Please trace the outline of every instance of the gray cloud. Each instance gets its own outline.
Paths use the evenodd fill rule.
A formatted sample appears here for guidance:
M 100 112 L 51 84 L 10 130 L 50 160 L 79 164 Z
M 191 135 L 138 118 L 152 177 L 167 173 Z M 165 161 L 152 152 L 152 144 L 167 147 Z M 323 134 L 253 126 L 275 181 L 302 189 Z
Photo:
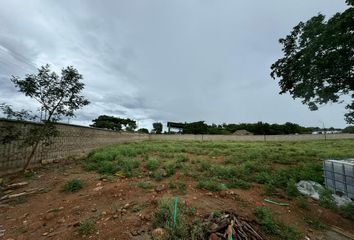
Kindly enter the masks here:
M 341 127 L 345 125 L 343 118 L 344 109 L 342 105 L 329 105 L 316 112 L 311 112 L 299 101 L 295 101 L 288 95 L 278 95 L 279 89 L 276 82 L 269 77 L 270 65 L 281 56 L 281 47 L 278 43 L 278 39 L 288 34 L 292 27 L 302 20 L 306 20 L 320 11 L 329 16 L 346 8 L 344 1 L 318 0 L 280 1 L 282 0 L 260 1 L 172 0 L 132 1 L 83 1 L 77 0 L 71 1 L 37 0 L 29 1 L 14 0 L 0 2 L 0 98 L 0 102 L 5 101 L 15 102 L 18 107 L 28 107 L 28 99 L 18 94 L 9 81 L 10 75 L 21 75 L 34 72 L 36 67 L 49 62 L 56 71 L 68 65 L 74 65 L 84 76 L 86 85 L 85 92 L 92 104 L 79 112 L 74 122 L 87 125 L 94 118 L 101 114 L 116 115 L 138 119 L 141 127 L 150 127 L 152 121 L 189 121 L 204 120 L 217 123 L 228 122 L 253 122 L 257 121 L 280 122 L 290 121 L 308 125 L 320 125 L 320 121 L 324 121 L 327 125 Z

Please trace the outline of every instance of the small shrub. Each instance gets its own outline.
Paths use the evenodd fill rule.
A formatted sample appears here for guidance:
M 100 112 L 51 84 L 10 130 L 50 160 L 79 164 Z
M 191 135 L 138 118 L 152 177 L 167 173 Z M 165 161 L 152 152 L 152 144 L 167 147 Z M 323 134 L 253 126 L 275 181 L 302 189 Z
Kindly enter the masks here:
M 287 195 L 287 196 L 291 197 L 295 197 L 299 195 L 299 193 L 297 189 L 295 180 L 294 179 L 290 179 L 287 184 L 287 186 L 285 190 L 285 191 Z
M 241 179 L 234 178 L 230 180 L 229 180 L 227 184 L 226 183 L 227 188 L 234 188 L 249 189 L 251 186 L 251 184 Z
M 296 200 L 297 206 L 303 209 L 308 210 L 309 208 L 307 200 L 307 198 L 303 196 L 298 196 Z
M 92 234 L 96 231 L 96 224 L 94 220 L 92 219 L 87 219 L 80 223 L 80 224 L 77 230 L 77 231 L 80 235 L 84 235 L 86 236 Z
M 220 191 L 225 189 L 228 188 L 224 185 L 226 184 L 219 183 L 216 181 L 212 179 L 206 179 L 208 180 L 204 180 L 198 181 L 197 186 L 197 188 L 208 190 L 214 192 Z
M 334 199 L 332 195 L 331 191 L 327 190 L 329 189 L 325 189 L 320 192 L 319 203 L 320 206 L 326 208 L 330 209 L 334 209 L 336 207 Z
M 145 164 L 145 165 L 148 170 L 152 171 L 156 170 L 159 166 L 159 162 L 160 163 L 158 159 L 148 159 Z
M 78 179 L 72 179 L 74 180 L 70 180 L 65 183 L 62 188 L 62 191 L 67 192 L 74 192 L 78 191 L 83 188 L 84 184 L 84 182 L 82 180 Z
M 309 227 L 311 227 L 313 229 L 318 230 L 322 230 L 326 229 L 326 225 L 322 223 L 319 219 L 313 218 L 306 218 L 305 221 Z
M 271 234 L 275 234 L 277 230 L 277 224 L 273 218 L 273 216 L 270 209 L 265 207 L 257 207 L 255 211 L 255 216 L 256 214 L 257 221 L 261 226 L 262 230 L 266 233 Z
M 256 182 L 261 184 L 265 184 L 269 182 L 270 182 L 271 178 L 271 175 L 267 172 L 261 172 L 257 174 L 255 178 Z
M 166 230 L 168 235 L 166 239 L 173 240 L 185 239 L 189 239 L 190 236 L 189 227 L 185 219 L 184 213 L 185 206 L 179 204 L 179 211 L 177 215 L 176 221 L 176 225 L 174 225 L 173 220 L 173 215 L 174 203 L 175 199 L 169 198 L 162 198 L 158 203 L 158 205 L 153 217 L 152 222 L 153 227 L 161 227 Z
M 340 207 L 339 209 L 339 213 L 344 217 L 352 221 L 354 221 L 354 203 L 349 203 L 345 205 Z
M 163 167 L 164 168 L 166 172 L 166 176 L 168 177 L 173 176 L 175 168 L 176 168 L 176 163 L 174 161 L 170 161 L 170 162 L 165 163 Z
M 179 182 L 178 184 L 177 182 L 177 187 L 180 193 L 185 194 L 186 194 L 186 188 L 187 188 L 185 183 L 181 182 Z
M 188 156 L 180 154 L 181 155 L 177 155 L 176 160 L 177 163 L 187 162 L 189 160 Z
M 268 196 L 270 196 L 274 195 L 275 190 L 276 188 L 272 181 L 270 182 L 266 184 L 265 183 L 264 190 L 264 194 Z
M 270 209 L 266 207 L 257 207 L 255 211 L 256 218 L 257 222 L 261 225 L 262 230 L 266 233 L 276 235 L 281 239 L 293 240 L 297 240 L 301 238 L 302 234 L 296 229 L 288 225 L 281 222 L 276 221 L 273 217 L 272 213 Z
M 295 228 L 289 225 L 283 223 L 279 223 L 279 228 L 278 235 L 279 235 L 281 239 L 293 240 L 297 240 L 302 238 L 302 234 Z
M 157 181 L 161 181 L 163 178 L 164 173 L 163 170 L 160 169 L 160 170 L 155 171 L 153 174 L 153 178 Z

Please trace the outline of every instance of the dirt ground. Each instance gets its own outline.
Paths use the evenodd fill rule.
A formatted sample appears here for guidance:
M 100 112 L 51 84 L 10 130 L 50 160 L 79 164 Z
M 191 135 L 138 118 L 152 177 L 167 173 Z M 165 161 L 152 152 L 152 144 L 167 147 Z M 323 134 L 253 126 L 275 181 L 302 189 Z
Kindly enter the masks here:
M 181 194 L 177 190 L 168 188 L 168 179 L 163 180 L 157 183 L 158 189 L 145 189 L 138 187 L 135 183 L 147 181 L 147 178 L 122 178 L 116 177 L 107 179 L 96 173 L 84 171 L 79 162 L 63 162 L 45 166 L 35 170 L 36 174 L 30 177 L 25 177 L 21 175 L 12 175 L 3 179 L 8 183 L 26 181 L 30 184 L 11 193 L 21 192 L 35 188 L 42 188 L 40 193 L 33 194 L 24 198 L 20 198 L 7 204 L 2 204 L 0 208 L 0 230 L 5 230 L 4 235 L 1 239 L 14 239 L 18 240 L 47 239 L 65 240 L 76 239 L 118 239 L 122 240 L 129 239 L 150 239 L 149 235 L 151 231 L 151 218 L 156 207 L 157 200 L 165 196 L 179 196 L 181 200 L 189 206 L 196 207 L 196 216 L 216 211 L 229 209 L 250 219 L 255 219 L 254 210 L 255 206 L 266 206 L 272 209 L 278 219 L 297 227 L 309 239 L 337 239 L 335 233 L 321 232 L 311 228 L 305 223 L 304 218 L 320 218 L 328 230 L 332 226 L 339 227 L 349 234 L 354 235 L 354 224 L 330 210 L 319 207 L 318 204 L 308 198 L 309 209 L 305 210 L 300 208 L 288 199 L 284 198 L 271 198 L 273 200 L 291 204 L 285 207 L 264 202 L 265 197 L 261 193 L 261 186 L 256 184 L 249 190 L 231 189 L 215 193 L 195 188 L 195 184 L 192 179 L 183 179 L 187 186 L 186 194 Z M 81 236 L 76 232 L 80 221 L 93 217 L 97 220 L 95 233 L 89 236 Z M 74 178 L 79 178 L 85 181 L 84 188 L 77 192 L 67 193 L 60 191 L 64 182 Z M 180 176 L 177 172 L 171 179 L 177 181 Z

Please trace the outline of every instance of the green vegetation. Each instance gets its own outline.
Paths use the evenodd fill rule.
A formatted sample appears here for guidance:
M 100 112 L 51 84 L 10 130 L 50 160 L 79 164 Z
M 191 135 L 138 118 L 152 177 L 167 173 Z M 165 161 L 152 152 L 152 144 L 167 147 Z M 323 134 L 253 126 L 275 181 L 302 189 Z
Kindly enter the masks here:
M 83 188 L 84 184 L 84 182 L 82 180 L 78 179 L 73 179 L 71 180 L 70 180 L 66 182 L 65 183 L 62 188 L 62 191 L 67 192 L 76 192 Z
M 339 208 L 339 213 L 344 217 L 350 220 L 354 221 L 354 203 L 350 203 L 348 204 L 343 206 Z
M 144 189 L 152 189 L 154 187 L 152 183 L 150 182 L 139 182 L 138 181 L 137 186 Z
M 85 236 L 92 234 L 96 231 L 96 222 L 92 219 L 87 219 L 80 223 L 80 224 L 77 230 L 77 231 L 80 235 Z
M 270 209 L 265 207 L 257 207 L 255 211 L 255 216 L 256 214 L 257 221 L 261 226 L 263 231 L 266 233 L 274 235 L 277 239 L 281 239 L 296 240 L 301 238 L 302 236 L 300 232 L 294 228 L 288 225 L 278 221 L 274 219 L 273 215 Z
M 145 165 L 148 170 L 152 171 L 156 170 L 159 166 L 160 163 L 158 159 L 150 158 L 152 159 L 148 159 L 145 164 Z
M 136 185 L 144 189 L 151 189 L 158 185 L 155 181 L 161 181 L 168 186 L 172 194 L 186 194 L 190 190 L 188 185 L 207 191 L 215 192 L 228 189 L 248 189 L 258 185 L 266 195 L 286 197 L 300 208 L 309 210 L 308 200 L 299 194 L 295 185 L 299 180 L 311 180 L 323 184 L 322 159 L 331 158 L 347 158 L 354 155 L 354 142 L 350 140 L 328 140 L 325 141 L 271 142 L 199 141 L 144 141 L 133 143 L 126 143 L 92 151 L 83 163 L 84 169 L 97 172 L 106 177 L 143 177 Z M 191 223 L 190 219 L 196 210 L 185 208 L 180 213 L 177 226 L 173 227 L 171 217 L 172 199 L 163 199 L 158 205 L 153 222 L 155 227 L 163 227 L 169 234 L 169 239 L 192 239 L 193 235 L 203 230 L 201 225 Z M 277 239 L 299 239 L 300 233 L 294 228 L 277 221 L 270 210 L 266 208 L 257 208 L 256 213 L 258 223 L 262 226 L 263 231 Z M 338 209 L 334 207 L 331 195 L 327 192 L 323 192 L 319 204 L 323 207 L 330 208 L 347 218 L 351 219 L 353 215 L 353 205 Z M 319 230 L 322 226 L 320 220 L 306 216 L 305 222 L 311 228 Z M 135 206 L 133 211 L 140 211 L 141 206 Z
M 176 224 L 174 224 L 173 217 L 173 211 L 175 202 L 175 198 L 162 198 L 158 203 L 157 209 L 156 209 L 152 220 L 152 224 L 154 228 L 161 227 L 167 231 L 167 236 L 163 239 L 170 240 L 183 240 L 198 239 L 194 236 L 198 236 L 203 230 L 201 224 L 193 224 L 192 226 L 188 224 L 188 220 L 195 215 L 195 208 L 185 206 L 185 204 L 179 203 L 178 208 L 176 219 Z
M 322 207 L 330 209 L 335 209 L 336 206 L 335 203 L 334 199 L 332 195 L 332 192 L 327 189 L 324 189 L 324 190 L 320 192 L 319 205 Z

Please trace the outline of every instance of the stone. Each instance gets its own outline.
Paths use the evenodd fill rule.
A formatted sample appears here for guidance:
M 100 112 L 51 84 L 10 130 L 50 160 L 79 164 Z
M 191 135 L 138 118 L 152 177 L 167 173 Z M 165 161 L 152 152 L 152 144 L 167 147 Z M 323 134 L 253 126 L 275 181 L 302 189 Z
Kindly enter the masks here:
M 167 234 L 165 229 L 161 228 L 158 228 L 154 229 L 151 233 L 152 237 L 155 239 L 164 239 L 166 235 Z
M 126 204 L 125 204 L 123 208 L 126 209 L 130 207 L 130 204 L 128 203 Z

